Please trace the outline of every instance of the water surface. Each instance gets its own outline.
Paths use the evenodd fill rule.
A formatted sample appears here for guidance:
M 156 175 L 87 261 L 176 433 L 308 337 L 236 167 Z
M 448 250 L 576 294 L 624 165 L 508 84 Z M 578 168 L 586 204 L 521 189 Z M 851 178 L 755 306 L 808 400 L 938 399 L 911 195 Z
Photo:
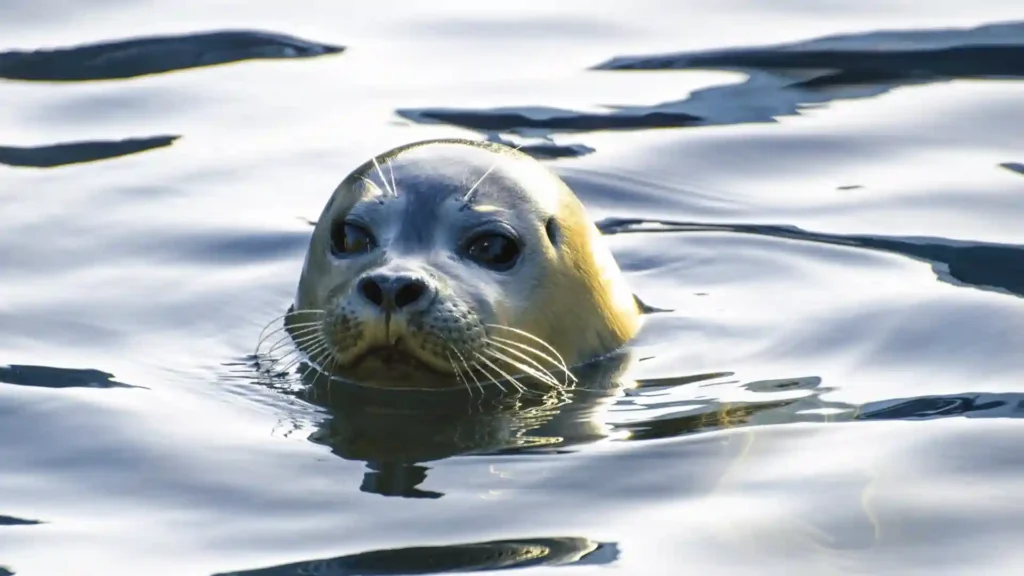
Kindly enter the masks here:
M 0 573 L 24 576 L 119 574 L 427 574 L 456 569 L 541 574 L 793 574 L 1011 574 L 1020 571 L 1024 533 L 1024 302 L 1024 14 L 1016 2 L 935 3 L 771 2 L 522 2 L 506 5 L 445 2 L 203 4 L 10 0 L 0 5 L 0 398 Z M 285 391 L 254 382 L 247 364 L 261 329 L 290 305 L 313 220 L 339 180 L 371 154 L 414 140 L 454 135 L 521 144 L 572 184 L 601 228 L 640 299 L 654 308 L 622 375 L 635 389 L 581 393 L 568 402 L 473 410 L 376 404 L 373 398 Z

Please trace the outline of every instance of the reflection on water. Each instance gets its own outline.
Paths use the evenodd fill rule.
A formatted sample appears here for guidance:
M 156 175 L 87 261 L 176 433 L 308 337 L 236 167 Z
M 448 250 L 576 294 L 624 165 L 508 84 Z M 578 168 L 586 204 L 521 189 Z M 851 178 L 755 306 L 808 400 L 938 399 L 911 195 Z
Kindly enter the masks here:
M 1015 162 L 1007 162 L 1005 163 L 1001 163 L 1000 166 L 1008 170 L 1024 175 L 1024 164 Z
M 329 417 L 319 422 L 308 441 L 329 447 L 334 456 L 367 463 L 360 491 L 391 497 L 437 499 L 445 494 L 422 488 L 431 467 L 423 464 L 458 456 L 541 453 L 558 454 L 598 440 L 640 441 L 678 437 L 704 432 L 791 423 L 828 423 L 891 420 L 919 420 L 949 417 L 1024 418 L 1024 394 L 972 393 L 893 399 L 855 404 L 822 398 L 837 389 L 823 385 L 822 378 L 812 376 L 740 382 L 729 372 L 628 380 L 628 368 L 639 360 L 628 350 L 573 370 L 579 381 L 576 388 L 560 394 L 510 395 L 493 385 L 483 390 L 399 391 L 369 388 L 326 378 L 303 364 L 290 373 L 276 373 L 269 381 L 256 363 L 247 362 L 241 376 L 324 409 Z M 706 393 L 707 386 L 747 392 L 742 400 L 725 401 Z
M 216 31 L 181 35 L 138 38 L 47 50 L 27 51 L 10 51 L 0 53 L 0 78 L 37 81 L 88 81 L 121 79 L 256 59 L 306 58 L 343 52 L 344 47 L 315 43 L 291 36 L 261 31 Z
M 327 559 L 320 559 L 260 569 L 218 574 L 213 576 L 300 576 L 309 575 L 338 576 L 438 574 L 452 572 L 470 572 L 543 566 L 558 566 L 588 564 L 595 565 L 611 563 L 618 557 L 616 544 L 598 542 L 578 537 L 541 538 L 511 539 L 450 545 L 379 550 Z
M 38 525 L 43 523 L 42 521 L 25 519 L 4 515 L 0 515 L 0 526 L 23 526 Z
M 0 384 L 56 389 L 65 388 L 144 388 L 115 381 L 113 374 L 93 369 L 73 369 L 43 366 L 21 365 L 0 366 Z
M 790 44 L 752 48 L 740 48 L 644 56 L 621 56 L 592 67 L 598 71 L 658 70 L 716 70 L 741 72 L 747 76 L 746 81 L 696 90 L 681 100 L 641 106 L 610 106 L 611 113 L 594 113 L 539 106 L 521 107 L 510 106 L 477 110 L 441 107 L 400 109 L 396 113 L 409 120 L 423 124 L 444 123 L 486 133 L 509 133 L 535 136 L 596 131 L 669 128 L 773 122 L 778 117 L 799 114 L 801 109 L 838 100 L 875 97 L 899 87 L 960 79 L 1024 79 L 1024 22 L 990 24 L 971 29 L 948 29 L 891 31 L 832 36 Z
M 31 138 L 0 147 L 0 167 L 51 168 L 96 161 L 88 169 L 10 170 L 0 178 L 1 213 L 16 271 L 1 288 L 12 335 L 31 325 L 38 339 L 13 340 L 24 363 L 1 367 L 0 511 L 0 574 L 49 574 L 66 557 L 87 575 L 126 568 L 146 573 L 293 574 L 414 574 L 566 565 L 584 574 L 614 562 L 628 574 L 660 573 L 664 567 L 716 573 L 828 573 L 855 566 L 861 573 L 1008 573 L 1021 529 L 1019 433 L 1024 407 L 1002 333 L 955 358 L 944 357 L 945 342 L 907 342 L 872 330 L 871 319 L 900 305 L 882 285 L 908 281 L 899 258 L 875 258 L 878 251 L 926 262 L 949 289 L 926 279 L 898 297 L 936 297 L 935 311 L 951 313 L 958 336 L 980 334 L 1000 313 L 1014 319 L 1024 292 L 1024 247 L 993 229 L 988 243 L 970 240 L 946 207 L 891 205 L 930 237 L 902 235 L 881 194 L 871 199 L 891 229 L 884 234 L 835 234 L 782 225 L 706 224 L 701 221 L 768 221 L 775 206 L 725 192 L 719 197 L 686 192 L 689 174 L 642 133 L 630 135 L 630 155 L 677 185 L 654 189 L 625 175 L 577 172 L 582 199 L 612 217 L 643 209 L 659 219 L 605 218 L 601 230 L 633 251 L 622 263 L 652 302 L 671 301 L 674 311 L 657 309 L 652 349 L 584 367 L 579 387 L 565 394 L 513 397 L 496 392 L 388 393 L 304 376 L 298 387 L 245 374 L 212 385 L 220 363 L 249 349 L 260 315 L 288 300 L 298 264 L 309 234 L 280 224 L 322 200 L 288 170 L 332 173 L 377 137 L 409 141 L 461 126 L 494 141 L 528 138 L 521 150 L 552 162 L 589 155 L 582 165 L 620 162 L 591 132 L 677 127 L 696 148 L 705 135 L 692 127 L 770 122 L 835 101 L 878 97 L 905 86 L 922 86 L 857 108 L 877 124 L 905 113 L 905 102 L 947 95 L 951 79 L 1024 79 L 1024 23 L 1007 22 L 970 28 L 853 33 L 785 44 L 610 58 L 584 75 L 633 89 L 636 104 L 587 113 L 573 108 L 608 100 L 595 92 L 559 94 L 541 61 L 531 60 L 527 82 L 534 107 L 507 106 L 506 78 L 480 80 L 459 53 L 486 49 L 492 39 L 409 37 L 410 32 L 443 25 L 402 20 L 370 6 L 355 26 L 371 31 L 372 44 L 344 29 L 360 52 L 291 69 L 255 64 L 166 80 L 194 106 L 136 106 L 126 87 L 150 89 L 146 76 L 256 59 L 314 58 L 346 49 L 271 32 L 229 30 L 127 38 L 152 22 L 216 29 L 239 22 L 237 15 L 188 14 L 185 6 L 111 1 L 125 25 L 88 27 L 108 16 L 79 1 L 70 28 L 39 27 L 37 49 L 5 47 L 0 56 L 1 99 L 18 109 L 6 138 Z M 827 123 L 807 114 L 800 124 L 904 158 L 941 144 L 1012 181 L 1024 168 L 1013 149 L 993 149 L 970 119 L 946 119 L 967 133 L 930 134 L 905 122 L 906 142 Z M 792 126 L 779 123 L 748 145 L 771 163 L 775 136 L 800 140 L 794 164 L 747 186 L 774 193 L 835 161 Z M 785 239 L 750 258 L 716 243 L 710 255 L 677 243 L 679 232 L 745 234 Z M 343 21 L 324 4 L 315 15 L 254 1 L 252 22 L 309 31 Z M 675 82 L 685 71 L 734 70 L 746 78 L 690 92 L 671 84 L 659 104 L 640 81 Z M 74 133 L 75 121 L 97 100 L 133 127 L 102 141 Z M 1004 83 L 987 82 L 957 111 L 1006 115 Z M 992 188 L 955 206 L 974 221 L 1019 204 Z M 813 306 L 764 311 L 759 301 L 810 282 L 821 297 Z M 829 274 L 849 264 L 871 276 L 854 310 Z M 844 230 L 864 229 L 843 207 L 816 198 L 814 215 Z M 585 46 L 585 66 L 628 49 L 616 35 Z M 418 44 L 451 69 L 451 81 L 417 73 Z M 840 161 L 823 188 L 856 189 L 855 164 Z M 710 168 L 736 180 L 762 174 L 708 153 Z M 934 180 L 917 179 L 922 195 L 952 173 L 928 158 L 921 163 Z M 711 279 L 695 309 L 673 297 Z M 880 365 L 861 361 L 858 347 L 891 347 Z M 81 362 L 77 342 L 91 338 L 86 364 L 118 372 L 60 367 Z M 281 438 L 270 429 L 283 414 L 301 431 Z M 682 21 L 652 43 L 668 47 L 687 31 Z M 779 340 L 795 333 L 802 341 L 830 340 L 827 352 Z M 300 103 L 281 97 L 288 81 L 311 95 Z M 636 377 L 650 358 L 671 376 Z M 112 327 L 132 336 L 113 344 L 97 331 Z M 61 34 L 109 38 L 72 47 Z M 45 258 L 58 229 L 64 260 Z M 564 132 L 587 142 L 560 146 L 548 138 Z M 271 396 L 272 416 L 254 408 L 248 400 Z M 793 215 L 805 207 L 800 197 L 779 195 Z M 120 380 L 155 386 L 144 394 L 88 391 L 144 388 Z M 393 112 L 430 127 L 387 124 Z M 241 114 L 210 112 L 228 97 Z M 27 1 L 0 8 L 16 22 Z M 515 21 L 527 28 L 549 16 L 535 14 Z M 734 446 L 756 436 L 738 456 L 719 449 Z M 161 194 L 123 194 L 160 183 Z M 247 403 L 228 395 L 241 379 Z M 644 10 L 636 9 L 628 26 L 644 26 Z M 862 250 L 813 251 L 815 244 Z M 629 70 L 663 70 L 663 75 L 629 75 Z M 123 164 L 116 159 L 163 148 Z
M 156 136 L 143 138 L 133 138 L 111 141 L 91 141 L 71 142 L 30 147 L 0 146 L 0 163 L 17 167 L 50 168 L 80 163 L 90 162 L 125 156 L 159 148 L 170 146 L 180 136 Z
M 512 454 L 526 452 L 558 452 L 572 446 L 601 439 L 609 435 L 602 416 L 608 404 L 624 385 L 622 375 L 630 360 L 628 352 L 610 356 L 573 370 L 579 381 L 574 389 L 550 391 L 531 390 L 526 394 L 507 394 L 495 385 L 480 388 L 431 391 L 374 389 L 328 378 L 304 365 L 294 369 L 302 384 L 291 381 L 294 375 L 276 373 L 274 379 L 258 378 L 259 382 L 325 409 L 329 415 L 309 437 L 309 441 L 329 447 L 333 454 L 345 459 L 365 462 L 368 470 L 360 488 L 363 492 L 409 498 L 439 498 L 444 494 L 420 489 L 430 469 L 422 463 L 463 455 Z
M 742 224 L 709 224 L 637 219 L 608 218 L 597 224 L 604 234 L 678 232 L 725 232 L 757 235 L 844 246 L 850 246 L 893 253 L 931 263 L 939 280 L 958 286 L 965 286 L 1024 297 L 1024 246 L 965 241 L 941 238 L 905 238 L 859 235 L 836 235 L 805 231 L 793 226 L 752 225 Z

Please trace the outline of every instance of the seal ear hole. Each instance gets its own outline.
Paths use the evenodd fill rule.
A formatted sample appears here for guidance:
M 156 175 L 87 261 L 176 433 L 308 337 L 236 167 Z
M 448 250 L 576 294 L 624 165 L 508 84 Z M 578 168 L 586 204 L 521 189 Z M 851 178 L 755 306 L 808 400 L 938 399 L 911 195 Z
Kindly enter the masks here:
M 558 247 L 560 239 L 560 231 L 558 225 L 553 216 L 546 221 L 545 227 L 545 231 L 550 242 L 554 247 Z

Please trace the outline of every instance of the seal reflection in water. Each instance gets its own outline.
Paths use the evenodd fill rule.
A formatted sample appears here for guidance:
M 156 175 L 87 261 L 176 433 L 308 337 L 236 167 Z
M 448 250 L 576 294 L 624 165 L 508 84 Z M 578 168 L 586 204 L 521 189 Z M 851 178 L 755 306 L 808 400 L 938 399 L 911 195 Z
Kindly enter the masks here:
M 524 381 L 560 389 L 575 380 L 570 369 L 618 350 L 639 332 L 642 311 L 605 243 L 580 201 L 562 180 L 531 157 L 503 145 L 478 141 L 450 139 L 418 142 L 383 153 L 360 166 L 340 183 L 317 221 L 302 270 L 294 305 L 284 319 L 292 340 L 321 373 L 366 386 L 390 389 L 482 389 L 491 384 L 504 390 L 525 389 Z

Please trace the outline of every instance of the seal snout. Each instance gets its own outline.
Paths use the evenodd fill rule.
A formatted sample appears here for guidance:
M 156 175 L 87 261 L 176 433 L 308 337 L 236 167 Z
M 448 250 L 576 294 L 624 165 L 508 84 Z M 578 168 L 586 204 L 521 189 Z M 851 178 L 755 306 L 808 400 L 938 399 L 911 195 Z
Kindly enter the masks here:
M 436 291 L 432 285 L 422 277 L 413 274 L 399 273 L 392 274 L 377 272 L 365 276 L 358 281 L 356 288 L 357 293 L 365 300 L 385 313 L 406 312 L 424 308 L 432 301 Z

